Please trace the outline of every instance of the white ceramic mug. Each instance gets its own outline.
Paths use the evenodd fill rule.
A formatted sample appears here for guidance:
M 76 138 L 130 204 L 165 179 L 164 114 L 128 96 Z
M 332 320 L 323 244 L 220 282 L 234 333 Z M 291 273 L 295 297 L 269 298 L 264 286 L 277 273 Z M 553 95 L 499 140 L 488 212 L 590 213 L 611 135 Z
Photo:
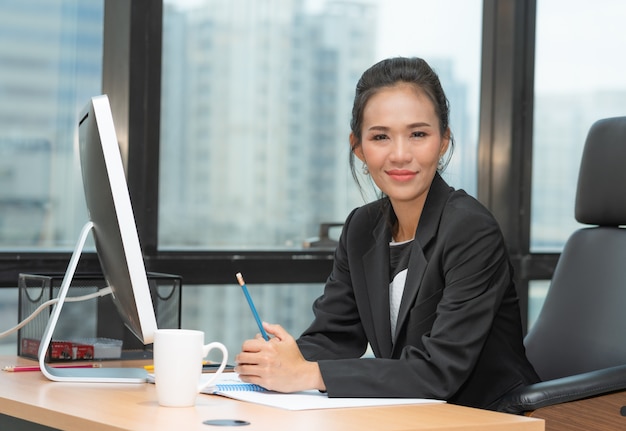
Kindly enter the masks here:
M 189 407 L 194 405 L 197 394 L 212 383 L 225 368 L 228 358 L 227 348 L 221 343 L 215 342 L 204 344 L 204 332 L 196 330 L 178 329 L 157 329 L 154 334 L 154 344 L 153 348 L 154 360 L 154 375 L 158 402 L 161 406 L 174 407 Z M 201 384 L 200 379 L 202 371 L 202 362 L 212 349 L 219 349 L 222 353 L 222 360 L 220 366 L 211 379 Z

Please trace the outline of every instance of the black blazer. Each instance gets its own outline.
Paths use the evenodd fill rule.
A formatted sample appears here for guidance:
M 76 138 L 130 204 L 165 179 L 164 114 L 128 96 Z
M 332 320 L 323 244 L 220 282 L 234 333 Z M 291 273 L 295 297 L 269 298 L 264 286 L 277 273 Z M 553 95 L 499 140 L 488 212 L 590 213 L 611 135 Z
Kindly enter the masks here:
M 492 216 L 479 202 L 462 191 L 455 191 L 436 174 L 425 204 L 412 247 L 405 288 L 400 307 L 395 339 L 392 343 L 389 300 L 389 243 L 391 239 L 390 220 L 394 217 L 389 200 L 383 199 L 354 210 L 347 218 L 335 253 L 334 264 L 323 294 L 313 305 L 315 320 L 297 341 L 305 359 L 318 361 L 329 397 L 419 397 L 441 399 L 464 405 L 494 409 L 499 398 L 514 388 L 539 381 L 525 355 L 518 300 L 512 277 L 512 269 L 498 224 Z M 376 358 L 361 358 L 369 343 Z

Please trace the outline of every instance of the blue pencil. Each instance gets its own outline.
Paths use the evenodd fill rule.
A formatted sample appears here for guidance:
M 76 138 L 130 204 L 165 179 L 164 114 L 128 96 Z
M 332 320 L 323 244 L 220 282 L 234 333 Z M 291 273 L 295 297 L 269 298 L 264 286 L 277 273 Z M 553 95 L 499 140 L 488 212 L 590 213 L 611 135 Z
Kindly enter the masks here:
M 236 273 L 236 277 L 239 283 L 242 288 L 244 294 L 261 333 L 263 337 L 266 341 L 269 341 L 269 337 L 264 329 L 258 313 L 250 295 L 241 273 Z

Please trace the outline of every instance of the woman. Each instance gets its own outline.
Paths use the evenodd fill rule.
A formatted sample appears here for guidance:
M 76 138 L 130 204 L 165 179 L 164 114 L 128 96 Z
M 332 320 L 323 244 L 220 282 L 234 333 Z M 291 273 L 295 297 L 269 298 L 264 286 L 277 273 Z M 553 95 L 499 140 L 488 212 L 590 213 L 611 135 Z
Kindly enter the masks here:
M 479 202 L 462 191 L 449 187 L 440 175 L 453 145 L 449 122 L 448 102 L 436 74 L 423 59 L 415 58 L 392 58 L 377 63 L 364 73 L 357 85 L 351 124 L 351 168 L 355 174 L 354 157 L 363 162 L 363 170 L 383 193 L 381 199 L 354 210 L 347 218 L 335 254 L 334 265 L 323 294 L 314 304 L 315 320 L 296 342 L 280 325 L 263 324 L 265 329 L 272 337 L 268 342 L 259 337 L 246 341 L 236 359 L 236 369 L 242 380 L 283 392 L 316 389 L 327 392 L 329 397 L 413 397 L 443 399 L 451 403 L 496 410 L 498 400 L 513 388 L 539 381 L 525 354 L 518 301 L 512 277 L 512 269 L 502 235 L 494 218 Z M 375 358 L 361 358 L 369 343 Z

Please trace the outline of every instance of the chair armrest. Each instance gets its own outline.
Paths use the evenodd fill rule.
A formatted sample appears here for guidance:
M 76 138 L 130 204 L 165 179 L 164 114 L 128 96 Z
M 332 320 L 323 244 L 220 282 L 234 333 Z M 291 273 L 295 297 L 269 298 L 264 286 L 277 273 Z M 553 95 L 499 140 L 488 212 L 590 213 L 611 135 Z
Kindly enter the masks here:
M 626 364 L 613 367 L 561 378 L 537 383 L 516 389 L 504 397 L 499 404 L 498 410 L 509 413 L 517 414 L 538 409 L 543 407 L 582 399 L 626 389 Z

